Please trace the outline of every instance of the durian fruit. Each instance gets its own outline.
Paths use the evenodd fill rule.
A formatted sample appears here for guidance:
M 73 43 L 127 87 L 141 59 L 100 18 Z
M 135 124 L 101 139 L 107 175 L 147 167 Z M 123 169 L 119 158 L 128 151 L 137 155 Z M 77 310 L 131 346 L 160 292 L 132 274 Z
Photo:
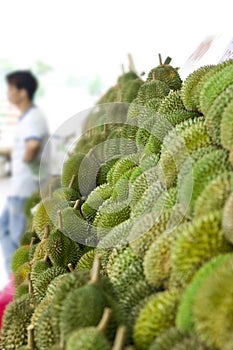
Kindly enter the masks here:
M 101 287 L 100 278 L 100 260 L 97 254 L 92 268 L 91 275 L 91 280 L 84 285 L 76 289 L 69 292 L 66 296 L 63 302 L 61 307 L 60 318 L 60 329 L 65 340 L 67 339 L 71 332 L 80 328 L 92 326 L 96 326 L 100 321 L 105 307 L 108 307 L 112 309 L 112 317 L 109 326 L 111 328 L 110 333 L 115 332 L 112 328 L 114 320 L 116 324 L 116 315 L 113 314 L 116 313 L 116 306 L 114 309 L 114 301 L 111 296 L 111 292 L 106 292 L 104 288 Z M 85 309 L 85 313 L 83 313 L 83 306 Z M 114 334 L 109 334 L 110 337 Z
M 144 215 L 151 212 L 152 209 L 154 205 L 158 199 L 165 190 L 166 188 L 164 184 L 164 183 L 159 180 L 155 180 L 144 192 L 142 196 L 134 206 L 131 211 L 130 217 L 135 219 L 136 218 Z
M 99 164 L 95 158 L 88 154 L 86 155 L 82 153 L 74 153 L 64 162 L 62 170 L 61 183 L 62 187 L 69 187 L 70 181 L 75 174 L 75 178 L 71 187 L 77 191 L 78 191 L 80 197 L 84 196 L 84 197 L 88 195 L 96 186 L 96 179 L 98 172 L 99 168 Z M 89 174 L 89 176 L 86 175 Z
M 168 85 L 164 82 L 155 78 L 154 80 L 152 77 L 152 80 L 148 81 L 141 85 L 141 86 L 138 91 L 137 98 L 137 99 L 141 105 L 145 105 L 150 99 L 157 98 L 164 98 L 169 93 L 170 89 L 169 85 Z
M 151 99 L 145 103 L 145 110 L 150 110 L 154 112 L 158 112 L 159 108 L 163 101 L 168 95 L 165 98 L 161 99 L 162 98 L 158 98 L 156 97 Z M 170 91 L 172 91 L 171 89 Z
M 144 82 L 141 78 L 137 77 L 134 79 L 130 79 L 125 85 L 124 83 L 121 89 L 122 97 L 122 101 L 129 103 L 131 103 L 137 96 L 138 91 L 141 86 Z
M 44 271 L 39 274 L 34 278 L 32 280 L 33 291 L 36 298 L 36 300 L 41 301 L 45 297 L 46 291 L 50 282 L 57 276 L 63 274 L 64 276 L 67 272 L 67 269 L 59 266 L 55 267 L 51 266 L 53 267 L 48 268 Z
M 134 168 L 127 171 L 127 172 L 122 175 L 116 183 L 113 189 L 113 193 L 112 193 L 111 197 L 113 200 L 120 201 L 127 200 L 129 196 L 130 190 L 130 185 L 131 187 L 129 180 L 134 170 Z
M 223 209 L 222 222 L 222 227 L 224 235 L 224 236 L 229 242 L 233 243 L 233 193 L 231 192 L 228 197 L 226 201 Z
M 193 186 L 192 195 L 190 203 L 190 211 L 192 211 L 194 207 L 196 201 L 198 197 L 202 192 L 208 183 L 216 177 L 226 171 L 231 171 L 231 166 L 228 160 L 228 152 L 223 149 L 216 149 L 200 158 L 200 159 L 196 161 L 193 167 Z
M 110 229 L 114 227 L 124 221 L 128 219 L 130 215 L 130 206 L 128 202 L 128 200 L 122 201 L 115 201 L 111 199 L 109 199 L 104 202 L 100 207 L 97 213 L 93 222 L 93 226 L 97 228 L 97 237 L 100 238 L 108 233 Z
M 154 339 L 167 329 L 175 325 L 175 317 L 181 294 L 179 290 L 174 289 L 161 292 L 155 293 L 153 298 L 151 298 L 148 302 L 140 311 L 135 323 L 133 331 L 133 338 L 136 348 L 143 350 L 148 348 Z
M 29 262 L 29 249 L 30 245 L 21 245 L 23 246 L 19 246 L 14 253 L 11 260 L 11 269 L 14 274 L 18 268 L 19 267 L 23 264 L 27 262 Z
M 218 65 L 218 69 L 216 72 L 214 69 L 212 76 L 208 78 L 201 88 L 200 92 L 200 96 L 199 100 L 200 104 L 200 111 L 205 115 L 207 114 L 212 104 L 218 95 L 223 91 L 230 85 L 233 84 L 232 69 L 233 63 L 233 59 L 229 59 L 228 61 L 222 62 L 224 63 Z
M 224 90 L 219 94 L 213 102 L 210 108 L 205 116 L 205 122 L 209 133 L 214 143 L 221 145 L 221 125 L 226 123 L 226 127 L 223 128 L 228 134 L 230 137 L 229 129 L 230 131 L 231 124 L 228 120 L 229 117 L 230 119 L 231 110 L 230 112 L 226 112 L 228 116 L 224 117 L 225 121 L 222 122 L 223 112 L 224 114 L 225 109 L 229 110 L 229 104 L 232 103 L 233 85 L 232 83 L 231 85 Z M 223 142 L 222 144 L 228 140 L 226 134 L 226 140 L 224 135 L 222 138 Z
M 83 254 L 77 263 L 75 270 L 80 271 L 87 271 L 91 270 L 92 266 L 93 266 L 94 260 L 96 254 L 96 250 L 95 249 L 91 249 L 89 250 Z
M 161 147 L 161 154 L 159 163 L 161 167 L 164 174 L 164 180 L 168 187 L 175 185 L 177 181 L 177 177 L 181 168 L 185 161 L 191 157 L 192 153 L 201 148 L 209 146 L 211 144 L 211 140 L 206 127 L 203 117 L 197 117 L 193 119 L 189 119 L 184 121 L 179 124 L 164 137 L 163 143 Z
M 107 160 L 103 163 L 100 166 L 97 176 L 97 186 L 99 186 L 107 183 L 107 177 L 108 173 L 112 167 L 119 158 L 115 157 L 115 158 Z
M 178 124 L 190 118 L 194 118 L 198 116 L 199 115 L 195 112 L 191 112 L 184 110 L 176 110 L 178 111 L 170 112 L 170 113 L 163 116 L 158 116 L 156 122 L 153 126 L 148 139 L 147 140 L 145 147 L 144 152 L 148 152 L 155 153 L 160 152 L 161 146 L 164 138 L 169 131 Z
M 152 243 L 150 247 L 145 254 L 143 262 L 144 273 L 147 281 L 152 285 L 158 288 L 161 287 L 168 288 L 168 281 L 170 277 L 171 271 L 171 250 L 174 243 L 178 235 L 179 230 L 176 229 L 171 232 L 165 232 Z
M 230 292 L 232 289 L 232 278 L 233 260 L 232 256 L 227 259 L 209 275 L 201 285 L 197 292 L 194 302 L 193 311 L 194 325 L 197 336 L 206 344 L 220 349 L 227 350 L 232 348 L 232 320 L 233 310 L 232 297 Z
M 210 72 L 217 66 L 215 65 L 205 65 L 203 66 L 202 66 L 190 73 L 187 77 L 183 82 L 180 90 L 181 96 L 182 101 L 186 109 L 191 111 L 195 111 L 199 110 L 198 105 L 199 107 L 199 85 L 202 80 Z
M 68 187 L 61 187 L 54 190 L 52 194 L 53 196 L 54 197 L 58 199 L 64 200 L 64 199 L 68 201 L 74 201 L 78 199 L 79 198 L 79 194 L 76 190 L 72 188 L 73 184 L 73 183 L 75 180 L 76 175 L 73 175 L 71 178 L 70 182 Z
M 132 233 L 129 236 L 129 241 L 130 246 L 136 255 L 144 259 L 145 254 L 148 250 L 153 242 L 156 241 L 167 228 L 172 214 L 172 209 L 161 211 L 160 215 L 154 220 L 152 216 L 152 222 L 147 230 L 147 226 L 150 221 L 149 215 L 146 215 L 144 219 L 138 219 L 133 226 L 131 230 Z
M 182 100 L 181 95 L 181 91 L 179 90 L 170 90 L 170 91 L 167 96 L 163 98 L 158 108 L 158 114 L 165 115 L 170 114 L 176 111 L 182 111 L 186 109 Z
M 174 349 L 179 350 L 208 350 L 206 346 L 202 343 L 200 341 L 195 335 L 180 332 L 176 327 L 171 327 L 165 331 L 153 341 L 148 350 L 170 350 Z
M 14 286 L 16 290 L 22 283 L 27 281 L 28 279 L 28 275 L 31 271 L 31 266 L 30 262 L 25 262 L 17 268 L 17 269 L 14 273 Z
M 90 225 L 83 217 L 81 213 L 79 208 L 75 207 L 79 205 L 79 201 L 78 199 L 73 207 L 71 207 L 67 206 L 61 210 L 56 211 L 56 221 L 54 222 L 56 227 L 57 228 L 66 236 L 79 244 L 87 244 L 87 242 L 89 235 Z
M 52 298 L 49 304 L 46 308 L 44 308 L 39 317 L 34 327 L 34 338 L 37 349 L 38 348 L 42 350 L 47 350 L 49 347 L 54 345 L 58 343 L 60 339 L 59 338 L 53 322 L 53 318 L 54 316 L 53 311 Z
M 136 154 L 131 154 L 127 156 L 124 157 L 124 156 L 115 163 L 113 167 L 113 173 L 112 171 L 111 181 L 112 185 L 115 185 L 120 178 L 128 171 L 134 168 L 138 165 L 139 161 L 139 157 L 140 157 L 138 153 L 134 153 Z
M 171 279 L 173 278 L 181 283 L 181 285 L 186 286 L 190 281 L 194 273 L 205 263 L 215 256 L 232 251 L 232 245 L 228 242 L 224 236 L 221 223 L 222 211 L 214 211 L 193 220 L 187 223 L 184 223 L 171 251 L 171 264 L 172 268 L 171 275 Z
M 108 323 L 111 316 L 111 309 L 105 308 L 101 319 L 99 323 L 96 327 L 89 327 L 81 328 L 76 331 L 73 331 L 70 335 L 67 340 L 66 346 L 66 350 L 72 350 L 76 349 L 91 350 L 95 349 L 98 350 L 111 350 L 111 346 L 104 334 Z
M 1 349 L 13 349 L 17 350 L 22 346 L 27 346 L 27 328 L 30 324 L 30 320 L 35 308 L 35 301 L 31 295 L 27 294 L 21 297 L 14 300 L 9 303 L 5 308 L 3 317 L 2 321 L 1 334 Z
M 232 99 L 226 107 L 223 112 L 220 125 L 220 133 L 221 145 L 226 149 L 230 151 L 233 149 L 233 126 L 232 128 L 233 122 L 233 97 Z M 232 93 L 233 91 L 233 84 L 232 86 Z
M 99 240 L 97 247 L 97 249 L 107 249 L 111 250 L 111 249 L 116 247 L 117 248 L 126 246 L 128 243 L 128 235 L 133 225 L 133 221 L 130 218 L 112 228 L 106 235 Z
M 194 205 L 194 217 L 198 217 L 212 211 L 217 210 L 223 209 L 225 203 L 230 193 L 230 178 L 231 172 L 223 172 L 216 177 L 212 180 L 205 186 L 203 190 L 197 198 Z
M 62 267 L 67 268 L 68 264 L 72 264 L 74 266 L 76 265 L 78 261 L 81 256 L 82 255 L 80 246 L 74 241 L 70 238 L 66 236 L 58 229 L 57 230 L 53 230 L 51 231 L 47 240 L 46 250 L 49 258 L 53 266 L 58 266 Z
M 25 231 L 24 232 L 20 238 L 19 246 L 26 245 L 30 245 L 32 241 L 32 244 L 35 244 L 39 242 L 40 240 L 38 236 L 35 232 L 35 231 L 32 230 L 28 231 L 27 230 Z M 32 240 L 33 238 L 33 242 Z
M 44 230 L 47 225 L 51 226 L 53 225 L 51 220 L 49 214 L 54 207 L 57 203 L 57 201 L 58 200 L 54 199 L 47 198 L 45 199 L 39 203 L 33 216 L 33 227 L 36 233 L 40 239 L 43 239 L 44 234 Z
M 144 148 L 151 134 L 152 129 L 155 124 L 160 123 L 160 117 L 156 114 L 152 114 L 149 118 L 145 118 L 145 119 L 140 126 L 136 134 L 136 143 L 139 151 Z
M 84 217 L 88 222 L 92 222 L 94 220 L 96 213 L 98 209 L 103 203 L 106 199 L 110 198 L 110 197 L 112 193 L 112 186 L 107 183 L 101 185 L 96 187 L 89 195 L 86 200 L 82 205 L 81 207 L 81 211 Z
M 151 69 L 148 74 L 147 81 L 150 81 L 154 79 L 157 79 L 161 81 L 166 83 L 172 90 L 178 90 L 180 89 L 182 85 L 182 81 L 180 76 L 178 72 L 178 69 L 169 64 L 171 62 L 171 58 L 167 57 L 163 64 L 162 62 L 161 55 L 159 55 L 160 63 L 159 65 L 154 68 Z
M 232 258 L 232 253 L 228 253 L 226 254 L 221 254 L 211 259 L 202 266 L 194 275 L 184 292 L 181 299 L 180 305 L 179 305 L 176 317 L 176 327 L 182 332 L 187 332 L 194 333 L 195 331 L 193 313 L 193 309 L 195 301 L 195 298 L 204 281 L 213 273 L 214 273 L 216 268 L 220 266 L 224 262 Z

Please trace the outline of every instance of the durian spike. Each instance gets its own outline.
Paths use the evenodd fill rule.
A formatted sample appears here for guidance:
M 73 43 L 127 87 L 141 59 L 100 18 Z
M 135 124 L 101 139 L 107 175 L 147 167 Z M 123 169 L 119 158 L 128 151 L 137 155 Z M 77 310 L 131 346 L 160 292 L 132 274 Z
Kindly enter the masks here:
M 49 235 L 50 231 L 49 225 L 45 225 L 44 230 L 44 232 L 43 239 L 47 239 Z
M 162 58 L 160 53 L 158 54 L 159 58 L 159 65 L 160 65 L 164 64 L 162 62 Z
M 68 266 L 70 272 L 73 272 L 74 270 L 74 269 L 71 263 L 69 263 Z
M 59 210 L 57 211 L 58 217 L 58 227 L 61 231 L 63 227 L 62 216 L 61 210 Z
M 75 209 L 75 211 L 78 207 L 80 203 L 80 202 L 79 198 L 77 201 L 76 199 L 73 209 Z
M 28 342 L 27 346 L 29 350 L 33 350 L 35 349 L 34 346 L 34 327 L 31 323 L 27 328 L 28 340 Z
M 123 347 L 125 342 L 127 327 L 123 325 L 124 326 L 119 326 L 117 330 L 113 345 L 112 350 L 123 350 Z
M 73 174 L 68 187 L 71 188 L 72 188 L 74 181 L 76 177 L 76 176 L 77 175 Z
M 101 263 L 101 259 L 99 255 L 97 254 L 96 253 L 94 260 L 91 271 L 91 276 L 90 283 L 94 284 L 98 282 L 99 281 L 100 273 Z
M 172 58 L 168 56 L 165 60 L 164 63 L 164 65 L 169 65 L 172 59 Z
M 112 312 L 112 310 L 111 309 L 106 307 L 104 310 L 102 317 L 98 325 L 97 326 L 98 331 L 104 334 L 110 319 Z
M 133 59 L 131 54 L 129 52 L 128 54 L 129 66 L 129 70 L 135 72 L 136 74 L 136 71 Z

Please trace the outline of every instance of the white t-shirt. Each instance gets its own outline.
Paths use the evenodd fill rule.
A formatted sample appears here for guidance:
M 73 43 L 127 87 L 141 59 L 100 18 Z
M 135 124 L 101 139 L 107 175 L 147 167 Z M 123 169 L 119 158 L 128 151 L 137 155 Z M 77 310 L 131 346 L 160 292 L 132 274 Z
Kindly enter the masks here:
M 47 174 L 43 174 L 43 170 L 49 173 L 50 157 L 49 151 L 46 157 L 42 157 L 43 151 L 49 137 L 49 128 L 45 117 L 41 110 L 37 106 L 33 105 L 28 111 L 21 116 L 16 127 L 12 151 L 12 169 L 11 186 L 9 196 L 28 197 L 35 191 L 39 190 L 40 177 L 49 175 Z M 23 161 L 25 153 L 25 145 L 26 141 L 31 139 L 37 139 L 41 141 L 41 146 L 40 151 L 36 158 L 30 163 L 26 163 Z M 41 163 L 42 158 L 44 163 L 42 169 Z

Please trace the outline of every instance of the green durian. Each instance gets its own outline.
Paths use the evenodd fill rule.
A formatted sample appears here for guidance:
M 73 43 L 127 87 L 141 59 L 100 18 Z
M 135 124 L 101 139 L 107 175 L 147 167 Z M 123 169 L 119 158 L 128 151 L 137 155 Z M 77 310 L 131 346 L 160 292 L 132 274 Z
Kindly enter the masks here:
M 28 294 L 27 294 L 15 299 L 11 301 L 5 308 L 3 317 L 2 321 L 1 334 L 1 349 L 13 349 L 17 350 L 22 346 L 27 345 L 27 328 L 30 324 L 30 320 L 35 308 L 34 299 Z
M 23 264 L 27 262 L 29 262 L 29 245 L 22 245 L 17 248 L 14 253 L 11 260 L 11 269 L 14 274 L 18 268 Z
M 223 209 L 226 200 L 230 193 L 230 172 L 223 172 L 214 178 L 205 186 L 203 190 L 197 198 L 194 205 L 194 217 L 198 217 L 212 211 L 217 210 Z
M 214 101 L 219 95 L 221 93 L 230 85 L 233 84 L 232 70 L 233 64 L 233 59 L 229 59 L 231 60 L 226 61 L 222 64 L 218 64 L 218 69 L 216 72 L 214 69 L 212 76 L 208 78 L 201 88 L 200 93 L 200 111 L 204 114 L 202 115 L 207 115 L 208 112 L 211 106 Z
M 19 243 L 20 247 L 22 245 L 30 245 L 31 243 L 34 244 L 38 243 L 40 240 L 37 234 L 33 231 L 24 231 L 23 235 L 20 237 L 20 241 Z M 33 242 L 32 240 L 33 238 Z
M 181 97 L 181 91 L 179 90 L 170 90 L 167 96 L 162 99 L 160 104 L 158 108 L 158 113 L 162 115 L 165 115 L 173 113 L 179 111 L 185 110 L 185 107 Z
M 177 309 L 180 299 L 180 290 L 167 290 L 163 292 L 154 293 L 154 297 L 150 299 L 146 305 L 141 309 L 135 323 L 133 331 L 133 338 L 136 348 L 143 350 L 148 348 L 154 339 L 167 329 L 175 325 L 175 317 Z
M 201 266 L 212 258 L 220 254 L 226 253 L 231 251 L 232 247 L 225 238 L 222 229 L 221 223 L 222 211 L 214 211 L 193 220 L 187 223 L 184 223 L 171 251 L 171 262 L 172 270 L 171 275 L 185 287 L 190 281 L 193 275 Z
M 217 65 L 204 65 L 195 70 L 189 74 L 183 82 L 180 90 L 182 102 L 187 110 L 196 111 L 198 110 L 199 102 L 199 85 L 202 79 L 204 79 L 207 74 L 213 70 L 216 66 Z
M 164 63 L 160 62 L 160 64 L 154 68 L 151 69 L 148 74 L 147 81 L 151 81 L 152 80 L 157 79 L 165 83 L 173 90 L 177 90 L 181 88 L 182 84 L 182 80 L 179 74 L 178 69 L 169 64 Z
M 157 79 L 153 79 L 149 81 L 148 81 L 141 85 L 141 86 L 138 91 L 137 98 L 139 102 L 139 104 L 145 105 L 150 99 L 155 98 L 162 98 L 169 94 L 170 89 L 169 85 L 168 85 L 164 82 Z
M 221 132 L 222 126 L 225 122 L 227 126 L 223 128 L 228 134 L 230 136 L 229 130 L 231 130 L 231 124 L 228 120 L 231 114 L 231 107 L 228 107 L 230 103 L 232 106 L 233 83 L 231 85 L 221 92 L 216 98 L 213 102 L 209 110 L 205 116 L 205 122 L 209 133 L 214 143 L 221 145 Z M 224 117 L 225 121 L 222 122 L 223 117 L 225 109 L 228 110 L 226 117 Z M 228 138 L 222 137 L 224 143 Z
M 226 254 L 221 254 L 211 259 L 202 266 L 194 275 L 184 292 L 181 299 L 180 305 L 179 305 L 176 317 L 176 325 L 179 330 L 183 332 L 187 332 L 194 333 L 195 331 L 193 315 L 193 309 L 195 301 L 196 294 L 198 293 L 199 289 L 202 285 L 202 284 L 211 274 L 215 272 L 215 269 L 230 258 L 231 260 L 232 254 L 230 253 Z
M 105 331 L 108 323 L 111 316 L 111 309 L 105 307 L 103 315 L 99 323 L 96 327 L 89 327 L 81 328 L 71 333 L 67 340 L 66 347 L 67 350 L 81 349 L 84 350 L 93 350 L 93 348 L 97 350 L 111 350 L 111 346 L 110 343 L 105 336 Z
M 111 186 L 107 183 L 101 185 L 96 187 L 89 195 L 86 200 L 82 205 L 81 207 L 81 211 L 84 217 L 88 222 L 92 222 L 94 219 L 97 211 L 106 199 L 110 198 L 111 195 L 113 190 Z
M 80 271 L 86 271 L 84 270 L 90 271 L 93 265 L 95 256 L 96 255 L 96 251 L 95 249 L 91 249 L 82 255 L 77 264 L 75 268 L 75 270 Z
M 231 253 L 231 256 L 218 266 L 215 269 L 203 282 L 199 288 L 195 297 L 193 308 L 193 315 L 195 331 L 197 335 L 205 344 L 221 349 L 230 349 L 232 346 L 232 333 L 231 329 L 233 312 L 232 296 L 229 292 L 232 288 L 233 257 Z

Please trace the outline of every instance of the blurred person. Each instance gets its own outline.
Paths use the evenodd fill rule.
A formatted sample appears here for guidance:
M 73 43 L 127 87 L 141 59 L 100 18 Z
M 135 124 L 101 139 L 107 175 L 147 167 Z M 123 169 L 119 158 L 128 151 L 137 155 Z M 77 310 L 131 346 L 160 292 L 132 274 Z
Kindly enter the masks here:
M 24 209 L 26 200 L 35 192 L 40 190 L 40 181 L 41 173 L 40 168 L 41 160 L 44 158 L 49 166 L 49 154 L 42 158 L 43 151 L 49 136 L 49 127 L 45 115 L 41 110 L 34 102 L 34 96 L 38 86 L 38 80 L 29 70 L 18 70 L 10 73 L 6 75 L 7 91 L 9 102 L 16 106 L 20 113 L 16 127 L 11 154 L 11 167 L 12 171 L 11 178 L 11 183 L 3 210 L 0 219 L 0 244 L 2 249 L 4 264 L 9 277 L 11 273 L 11 261 L 13 254 L 18 247 L 20 239 L 26 228 L 26 219 Z

